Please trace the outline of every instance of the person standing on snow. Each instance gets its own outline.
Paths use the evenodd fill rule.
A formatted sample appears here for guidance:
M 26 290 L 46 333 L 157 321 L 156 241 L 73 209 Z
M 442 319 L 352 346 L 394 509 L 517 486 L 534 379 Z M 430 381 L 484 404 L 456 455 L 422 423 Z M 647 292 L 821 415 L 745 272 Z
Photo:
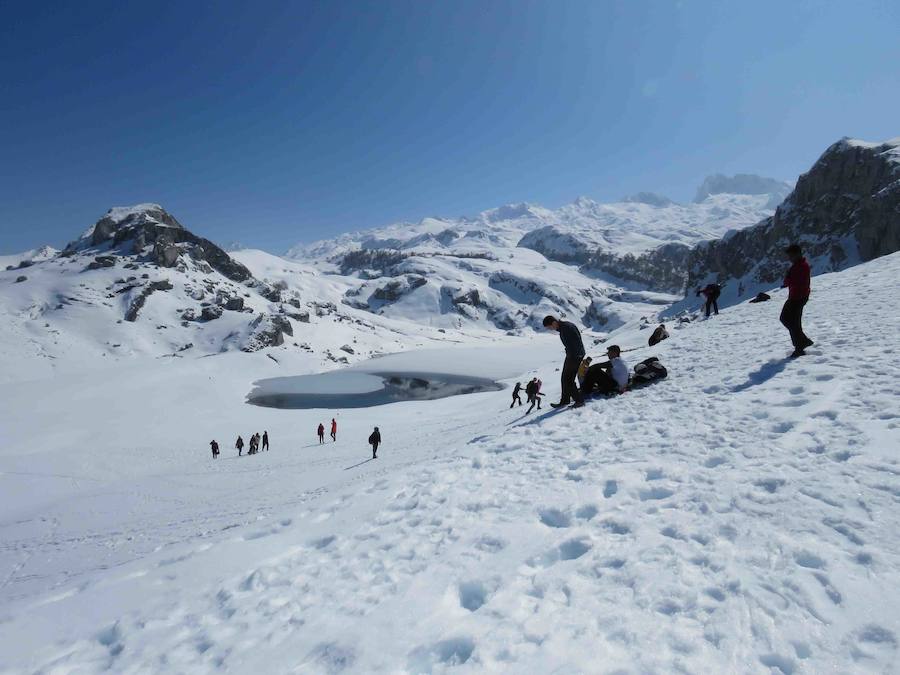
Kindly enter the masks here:
M 213 439 L 210 443 L 213 459 L 216 459 L 219 454 L 219 448 L 218 443 L 214 440 Z
M 334 417 L 331 422 L 331 434 L 330 434 L 333 441 L 334 442 L 336 442 L 337 425 L 336 420 Z
M 262 448 L 265 452 L 269 450 L 269 439 L 267 431 L 265 429 L 262 438 Z
M 582 395 L 586 396 L 592 394 L 595 390 L 604 393 L 623 392 L 627 388 L 629 380 L 629 370 L 627 365 L 621 357 L 621 348 L 617 345 L 610 345 L 607 350 L 608 361 L 596 364 L 589 368 L 582 386 Z
M 321 422 L 318 426 L 317 432 L 320 444 L 324 444 L 324 440 L 325 428 L 324 426 Z
M 581 393 L 576 384 L 576 376 L 580 365 L 585 355 L 585 351 L 580 332 L 573 322 L 561 321 L 548 314 L 543 321 L 543 326 L 551 330 L 558 331 L 565 350 L 565 357 L 561 377 L 561 400 L 557 403 L 551 403 L 551 407 L 556 408 L 568 405 L 574 398 L 576 407 L 582 407 L 584 403 Z
M 718 309 L 717 300 L 721 293 L 721 287 L 715 283 L 711 283 L 702 289 L 698 289 L 696 293 L 697 297 L 702 294 L 706 297 L 705 312 L 706 319 L 710 316 L 710 310 L 713 309 L 716 315 L 718 315 Z
M 242 450 L 244 446 L 244 442 L 241 436 L 239 435 L 235 444 L 236 450 L 237 448 L 239 452 L 239 456 L 243 455 L 242 454 Z
M 373 459 L 377 458 L 377 451 L 378 447 L 381 442 L 381 437 L 380 432 L 378 427 L 376 426 L 373 431 L 368 438 L 368 442 L 372 445 Z
M 528 399 L 531 405 L 526 411 L 526 414 L 530 413 L 536 406 L 540 411 L 540 397 L 544 395 L 540 393 L 540 381 L 535 377 L 528 383 L 526 390 L 528 394 Z
M 520 396 L 521 388 L 521 383 L 517 382 L 513 390 L 512 395 L 512 401 L 510 407 L 511 410 L 517 402 L 521 407 L 522 403 Z
M 790 357 L 796 358 L 805 354 L 805 349 L 815 343 L 805 335 L 802 326 L 802 313 L 811 293 L 810 267 L 802 252 L 801 247 L 795 243 L 785 248 L 785 253 L 792 263 L 784 279 L 782 286 L 789 289 L 788 298 L 785 302 L 780 317 L 780 321 L 789 331 L 794 350 Z

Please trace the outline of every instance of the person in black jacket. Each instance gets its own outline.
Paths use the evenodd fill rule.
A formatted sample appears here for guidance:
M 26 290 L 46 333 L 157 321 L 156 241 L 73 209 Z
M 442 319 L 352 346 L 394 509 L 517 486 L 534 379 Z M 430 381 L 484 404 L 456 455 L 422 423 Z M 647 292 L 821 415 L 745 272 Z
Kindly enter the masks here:
M 376 426 L 373 432 L 369 435 L 368 441 L 372 446 L 373 455 L 373 459 L 377 458 L 377 451 L 378 447 L 381 442 L 381 437 L 380 432 L 378 427 Z
M 264 433 L 262 437 L 262 448 L 265 452 L 269 450 L 269 439 L 267 431 L 264 431 Z
M 668 338 L 669 336 L 664 324 L 660 324 L 654 331 L 651 335 L 648 341 L 648 345 L 651 347 Z
M 218 443 L 214 440 L 213 439 L 210 443 L 213 459 L 217 458 L 219 454 L 219 448 Z
M 237 448 L 239 452 L 239 456 L 241 456 L 244 445 L 244 442 L 241 436 L 239 435 L 235 444 L 236 449 Z
M 517 382 L 513 390 L 512 395 L 512 401 L 509 409 L 513 408 L 517 401 L 521 407 L 522 403 L 520 396 L 521 388 L 521 383 Z
M 576 407 L 584 406 L 584 401 L 581 393 L 576 383 L 576 376 L 580 365 L 585 355 L 585 351 L 579 329 L 573 323 L 566 321 L 560 321 L 548 314 L 543 321 L 543 326 L 551 330 L 558 331 L 565 350 L 565 357 L 561 377 L 561 398 L 559 403 L 551 403 L 551 407 L 557 408 L 569 404 L 574 398 Z
M 705 287 L 696 291 L 697 296 L 702 294 L 706 297 L 705 312 L 706 319 L 710 316 L 711 308 L 717 316 L 718 314 L 718 308 L 717 301 L 721 293 L 721 286 L 715 283 L 710 283 Z

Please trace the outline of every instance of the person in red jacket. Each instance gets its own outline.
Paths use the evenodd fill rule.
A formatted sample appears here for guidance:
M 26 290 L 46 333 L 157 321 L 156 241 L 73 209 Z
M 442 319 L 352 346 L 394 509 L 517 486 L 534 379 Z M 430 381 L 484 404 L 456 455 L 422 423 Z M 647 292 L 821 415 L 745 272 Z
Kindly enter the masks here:
M 785 277 L 782 287 L 787 287 L 789 292 L 781 313 L 780 321 L 789 331 L 794 350 L 790 357 L 795 358 L 806 354 L 804 349 L 815 344 L 804 333 L 802 327 L 802 319 L 803 309 L 807 302 L 811 291 L 810 276 L 810 266 L 805 258 L 799 245 L 795 243 L 786 248 L 785 252 L 792 264 Z
M 331 422 L 331 435 L 333 442 L 336 442 L 337 424 L 337 423 L 334 417 Z

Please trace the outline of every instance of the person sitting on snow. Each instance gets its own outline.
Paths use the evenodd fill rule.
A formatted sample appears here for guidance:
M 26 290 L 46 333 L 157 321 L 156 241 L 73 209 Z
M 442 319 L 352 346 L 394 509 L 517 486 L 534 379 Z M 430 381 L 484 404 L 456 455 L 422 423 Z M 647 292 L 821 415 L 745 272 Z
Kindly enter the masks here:
M 669 336 L 664 324 L 660 324 L 654 331 L 651 335 L 648 341 L 648 345 L 651 347 L 668 338 Z
M 610 345 L 607 350 L 608 361 L 592 365 L 587 371 L 582 388 L 582 395 L 587 396 L 597 391 L 601 393 L 623 392 L 627 388 L 629 380 L 629 368 L 621 357 L 621 348 L 617 345 Z

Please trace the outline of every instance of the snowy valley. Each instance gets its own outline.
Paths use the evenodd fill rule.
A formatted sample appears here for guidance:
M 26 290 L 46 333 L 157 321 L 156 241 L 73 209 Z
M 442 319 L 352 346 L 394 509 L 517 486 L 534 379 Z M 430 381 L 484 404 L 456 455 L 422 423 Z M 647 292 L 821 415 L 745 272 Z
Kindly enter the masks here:
M 159 204 L 114 208 L 69 245 L 0 258 L 0 490 L 0 673 L 502 673 L 896 673 L 900 635 L 900 364 L 900 315 L 895 310 L 900 272 L 900 139 L 875 144 L 845 139 L 831 146 L 795 186 L 755 176 L 710 176 L 689 205 L 646 192 L 610 205 L 583 198 L 555 210 L 527 204 L 509 205 L 466 218 L 428 218 L 296 246 L 282 257 L 257 250 L 225 250 L 186 228 Z M 666 380 L 573 410 L 545 406 L 559 393 L 560 338 L 539 328 L 545 313 L 567 317 L 581 326 L 589 356 L 602 357 L 606 344 L 621 344 L 630 365 L 655 354 L 669 370 Z M 805 326 L 817 343 L 804 358 L 786 360 L 791 345 L 779 321 L 783 246 L 796 239 L 808 250 L 815 273 Z M 392 378 L 461 388 L 363 406 L 349 403 Z M 544 381 L 545 409 L 510 408 L 510 387 L 537 376 Z M 700 321 L 694 287 L 713 281 L 725 285 L 720 315 Z M 233 441 L 266 430 L 272 450 L 238 458 Z M 320 391 L 333 408 L 268 404 Z M 376 425 L 385 438 L 377 460 L 371 459 L 365 438 Z M 649 349 L 650 327 L 667 320 L 672 337 Z M 338 440 L 319 444 L 314 429 L 335 418 Z M 769 303 L 747 304 L 760 289 L 773 295 Z M 212 438 L 222 447 L 222 458 L 209 457 Z

